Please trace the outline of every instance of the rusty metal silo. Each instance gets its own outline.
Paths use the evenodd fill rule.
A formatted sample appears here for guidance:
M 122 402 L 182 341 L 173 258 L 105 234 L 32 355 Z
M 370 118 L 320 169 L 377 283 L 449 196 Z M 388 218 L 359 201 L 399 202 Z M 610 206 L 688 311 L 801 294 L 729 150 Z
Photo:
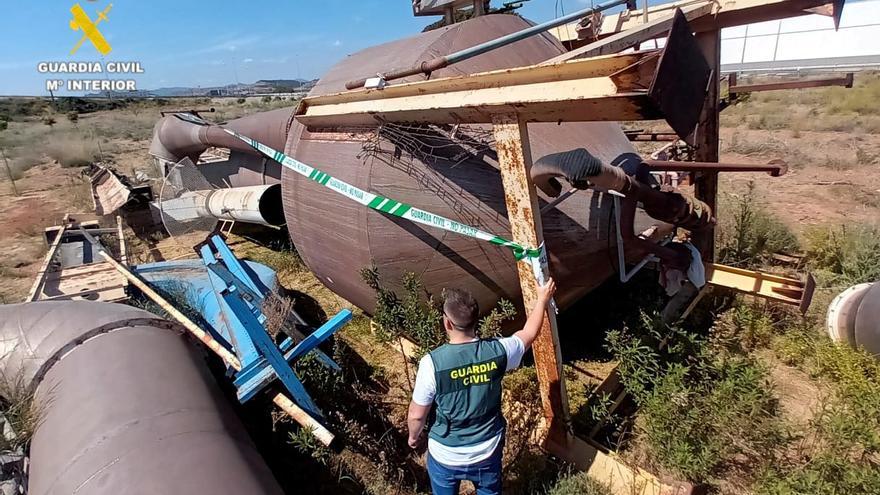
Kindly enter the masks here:
M 374 294 L 358 277 L 358 270 L 374 261 L 388 281 L 410 270 L 420 275 L 428 290 L 436 295 L 445 287 L 463 287 L 474 293 L 483 308 L 489 308 L 501 297 L 516 301 L 520 291 L 513 258 L 508 251 L 473 239 L 424 228 L 356 205 L 286 170 L 282 176 L 284 207 L 290 234 L 306 264 L 330 289 L 368 311 L 373 307 Z M 310 132 L 297 122 L 293 123 L 285 152 L 353 185 L 503 236 L 510 234 L 501 179 L 491 146 L 485 153 L 470 153 L 461 144 L 469 138 L 478 141 L 491 134 L 490 126 L 461 126 L 457 140 L 436 136 L 433 151 L 428 157 L 408 145 L 406 135 L 387 135 L 374 129 L 337 128 Z M 614 273 L 613 252 L 615 245 L 609 197 L 583 190 L 543 214 L 544 233 L 554 275 L 559 282 L 558 302 L 562 307 L 574 302 Z M 393 67 L 404 67 L 528 27 L 526 20 L 511 15 L 489 15 L 363 50 L 347 57 L 321 78 L 309 97 L 345 91 L 345 81 Z M 532 158 L 583 147 L 605 162 L 621 165 L 628 160 L 638 164 L 634 149 L 617 123 L 529 124 Z M 564 48 L 546 32 L 432 73 L 433 79 L 538 63 L 564 52 Z M 638 211 L 635 224 L 637 232 L 657 223 Z M 419 74 L 400 82 L 423 80 Z M 542 195 L 542 205 L 550 200 Z M 630 253 L 634 259 L 642 253 Z

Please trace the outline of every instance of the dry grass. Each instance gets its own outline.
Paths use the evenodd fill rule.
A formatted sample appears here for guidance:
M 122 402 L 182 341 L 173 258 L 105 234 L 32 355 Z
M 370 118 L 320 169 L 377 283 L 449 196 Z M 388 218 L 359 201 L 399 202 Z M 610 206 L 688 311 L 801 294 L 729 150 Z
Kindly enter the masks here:
M 880 74 L 873 72 L 863 72 L 856 75 L 854 88 L 833 87 L 752 93 L 744 100 L 726 109 L 721 115 L 722 125 L 726 127 L 744 126 L 750 129 L 775 130 L 788 128 L 801 131 L 838 132 L 851 132 L 871 134 L 880 133 L 880 106 L 876 105 L 880 97 Z M 746 83 L 746 78 L 739 83 Z M 762 82 L 768 78 L 762 77 Z
M 0 450 L 8 450 L 12 451 L 27 447 L 44 414 L 44 404 L 36 401 L 32 390 L 30 390 L 21 374 L 14 376 L 7 376 L 0 374 L 0 397 L 2 397 L 2 406 L 0 410 L 11 428 L 11 436 L 4 432 L 0 432 Z
M 279 334 L 288 336 L 295 327 L 291 317 L 292 313 L 294 312 L 295 302 L 292 298 L 283 296 L 277 292 L 273 291 L 265 298 L 261 307 L 262 312 L 266 317 L 264 324 L 266 331 L 277 341 Z

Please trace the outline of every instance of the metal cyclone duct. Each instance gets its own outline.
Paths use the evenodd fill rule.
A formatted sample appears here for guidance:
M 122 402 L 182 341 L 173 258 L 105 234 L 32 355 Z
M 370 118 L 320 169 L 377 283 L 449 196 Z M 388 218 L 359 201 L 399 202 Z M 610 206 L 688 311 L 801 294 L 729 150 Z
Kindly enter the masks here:
M 0 306 L 0 366 L 8 376 L 21 376 L 44 411 L 32 441 L 28 492 L 32 495 L 73 494 L 117 495 L 124 493 L 159 494 L 189 493 L 231 494 L 281 494 L 280 488 L 210 375 L 201 357 L 173 325 L 147 312 L 124 305 L 75 301 L 55 301 Z

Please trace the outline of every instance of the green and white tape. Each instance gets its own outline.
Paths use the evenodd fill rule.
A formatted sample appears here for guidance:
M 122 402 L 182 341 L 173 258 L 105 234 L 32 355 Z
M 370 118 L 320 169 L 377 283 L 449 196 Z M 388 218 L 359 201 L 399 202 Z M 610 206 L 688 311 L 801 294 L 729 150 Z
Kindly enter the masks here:
M 241 140 L 261 153 L 288 168 L 311 180 L 369 208 L 418 223 L 489 242 L 493 244 L 511 249 L 517 260 L 527 260 L 532 266 L 541 257 L 542 249 L 524 247 L 514 242 L 476 228 L 386 197 L 368 192 L 349 184 L 259 142 L 228 129 L 223 129 L 229 134 Z

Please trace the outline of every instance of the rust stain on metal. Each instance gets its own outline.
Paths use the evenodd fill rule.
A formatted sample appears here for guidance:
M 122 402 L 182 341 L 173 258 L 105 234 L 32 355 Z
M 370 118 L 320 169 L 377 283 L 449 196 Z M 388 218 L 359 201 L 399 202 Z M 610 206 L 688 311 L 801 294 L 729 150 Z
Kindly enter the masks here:
M 531 165 L 531 156 L 526 123 L 520 121 L 515 114 L 505 114 L 493 117 L 496 146 L 513 240 L 526 246 L 538 246 L 543 240 L 541 219 L 533 213 L 539 210 L 537 206 L 537 196 L 534 186 L 528 179 L 528 172 Z M 536 369 L 544 415 L 548 422 L 551 432 L 560 430 L 568 421 L 568 404 L 561 372 L 561 355 L 559 347 L 555 315 L 547 311 L 542 325 L 542 329 L 533 345 Z M 523 263 L 518 263 L 517 268 L 524 306 L 528 312 L 537 301 L 537 286 L 531 269 Z

